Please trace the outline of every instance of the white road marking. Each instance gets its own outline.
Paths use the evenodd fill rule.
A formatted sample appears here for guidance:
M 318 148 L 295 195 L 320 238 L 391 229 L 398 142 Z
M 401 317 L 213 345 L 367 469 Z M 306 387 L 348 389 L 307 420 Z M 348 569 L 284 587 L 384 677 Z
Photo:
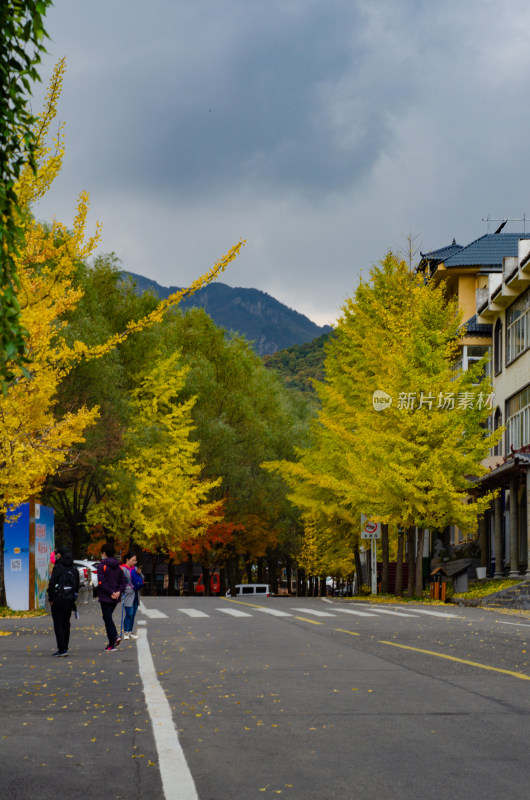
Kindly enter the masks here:
M 444 618 L 454 619 L 458 619 L 460 615 L 455 615 L 455 614 L 436 611 L 424 609 L 408 608 L 407 610 L 413 613 L 424 614 Z
M 217 610 L 232 616 L 237 617 L 251 617 L 252 615 L 246 612 L 240 611 L 236 609 L 223 608 L 219 608 L 215 610 Z
M 377 615 L 372 612 L 360 611 L 351 609 L 339 608 L 337 608 L 337 612 L 344 613 L 366 617 L 375 616 Z
M 179 741 L 177 731 L 173 723 L 172 712 L 169 704 L 161 685 L 158 680 L 149 646 L 146 627 L 138 630 L 139 636 L 137 644 L 138 648 L 139 673 L 142 680 L 144 693 L 153 728 L 153 732 L 158 755 L 159 769 L 162 781 L 164 795 L 167 800 L 174 800 L 176 787 L 178 787 L 179 800 L 199 800 L 196 788 Z
M 209 617 L 209 615 L 200 610 L 194 609 L 189 609 L 179 608 L 178 611 L 192 618 Z
M 314 610 L 311 608 L 292 608 L 294 611 L 307 613 L 319 617 L 334 617 L 337 615 L 331 613 Z
M 497 623 L 502 624 L 506 624 L 520 626 L 530 626 L 530 624 L 529 623 L 517 622 L 511 622 L 500 620 L 496 620 Z
M 146 616 L 151 619 L 157 619 L 168 618 L 168 615 L 156 609 L 150 609 L 146 608 L 142 601 L 139 606 L 139 610 Z
M 292 615 L 287 612 L 271 608 L 266 608 L 264 607 L 259 609 L 262 612 L 273 616 L 282 617 L 291 617 Z
M 144 614 L 150 619 L 159 619 L 168 618 L 168 615 L 156 609 L 145 609 Z
M 400 612 L 387 609 L 376 608 L 374 607 L 370 607 L 370 610 L 378 613 L 398 616 L 405 617 L 413 617 L 414 615 L 407 613 Z

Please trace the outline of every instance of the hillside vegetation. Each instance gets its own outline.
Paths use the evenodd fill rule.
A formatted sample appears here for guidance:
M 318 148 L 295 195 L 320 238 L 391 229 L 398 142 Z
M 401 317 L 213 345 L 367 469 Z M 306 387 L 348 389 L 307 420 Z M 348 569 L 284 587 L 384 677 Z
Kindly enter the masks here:
M 312 380 L 324 381 L 324 375 L 325 343 L 333 333 L 330 331 L 304 344 L 298 344 L 270 355 L 264 356 L 263 360 L 266 367 L 275 371 L 280 375 L 286 387 L 314 395 Z

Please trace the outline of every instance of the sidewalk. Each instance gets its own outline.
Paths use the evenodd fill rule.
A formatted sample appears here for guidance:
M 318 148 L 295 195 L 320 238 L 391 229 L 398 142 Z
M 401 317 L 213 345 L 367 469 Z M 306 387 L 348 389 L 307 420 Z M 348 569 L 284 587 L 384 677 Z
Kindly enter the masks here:
M 153 736 L 146 709 L 140 678 L 135 643 L 123 642 L 115 653 L 105 653 L 106 639 L 98 602 L 79 606 L 80 618 L 77 622 L 73 616 L 69 658 L 50 657 L 56 648 L 51 616 L 21 619 L 0 618 L 0 631 L 9 635 L 0 635 L 0 783 L 2 795 L 13 800 L 26 800 L 31 797 L 47 800 L 63 797 L 72 799 L 102 796 L 107 799 L 162 797 L 162 791 Z M 115 620 L 119 628 L 119 606 L 115 612 Z

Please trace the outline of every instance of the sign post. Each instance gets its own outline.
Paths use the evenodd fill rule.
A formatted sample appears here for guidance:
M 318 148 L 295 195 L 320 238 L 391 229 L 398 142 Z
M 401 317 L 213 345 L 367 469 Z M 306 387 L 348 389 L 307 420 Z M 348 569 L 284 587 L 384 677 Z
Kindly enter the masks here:
M 371 542 L 371 590 L 372 594 L 377 594 L 377 540 L 381 538 L 381 527 L 380 523 L 376 523 L 369 520 L 367 518 L 364 514 L 361 514 L 361 539 L 369 539 Z

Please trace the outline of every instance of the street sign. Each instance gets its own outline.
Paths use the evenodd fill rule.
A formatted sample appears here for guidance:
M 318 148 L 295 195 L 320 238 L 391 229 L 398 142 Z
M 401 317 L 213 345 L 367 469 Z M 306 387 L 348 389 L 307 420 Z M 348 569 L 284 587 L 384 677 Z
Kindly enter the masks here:
M 367 518 L 364 514 L 361 514 L 361 539 L 381 539 L 381 527 L 380 523 L 376 523 L 369 520 Z
M 370 521 L 364 514 L 361 514 L 361 539 L 367 539 L 371 540 L 371 552 L 370 556 L 371 574 L 371 588 L 372 594 L 377 594 L 377 540 L 381 538 L 381 524 Z

